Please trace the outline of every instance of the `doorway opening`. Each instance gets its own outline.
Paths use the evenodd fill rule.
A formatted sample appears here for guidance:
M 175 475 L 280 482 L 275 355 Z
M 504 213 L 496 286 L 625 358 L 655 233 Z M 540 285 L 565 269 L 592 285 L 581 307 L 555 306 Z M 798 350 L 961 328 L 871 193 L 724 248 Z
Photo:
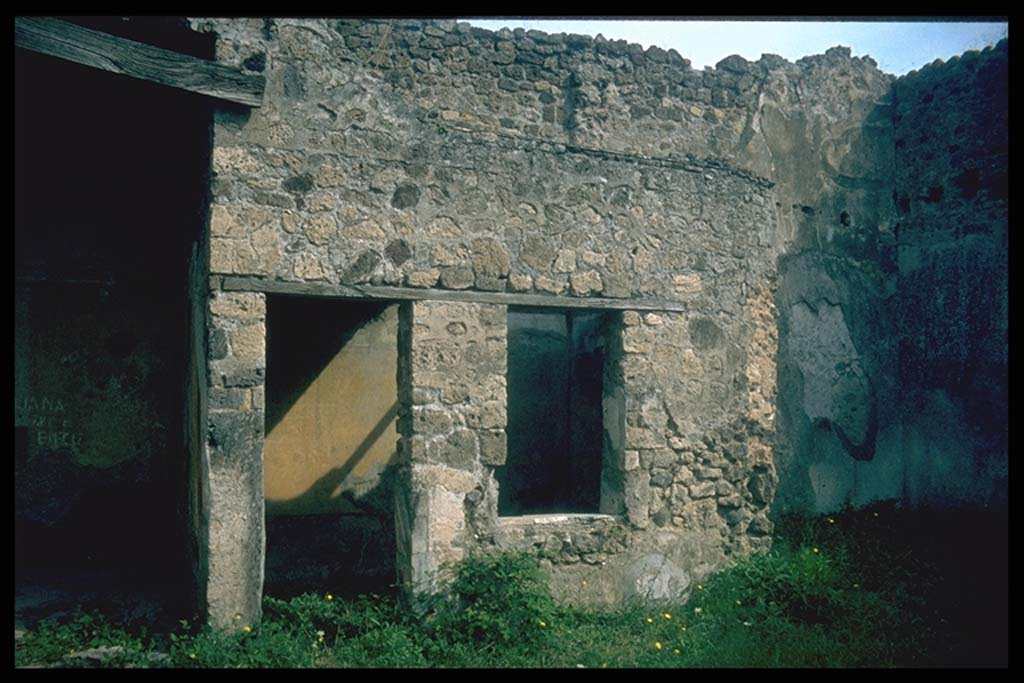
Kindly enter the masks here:
M 338 594 L 386 591 L 394 582 L 394 542 L 391 465 L 396 451 L 398 306 L 386 303 L 345 301 L 268 295 L 267 314 L 266 434 L 264 450 L 264 479 L 267 525 L 265 592 L 278 598 L 316 590 Z

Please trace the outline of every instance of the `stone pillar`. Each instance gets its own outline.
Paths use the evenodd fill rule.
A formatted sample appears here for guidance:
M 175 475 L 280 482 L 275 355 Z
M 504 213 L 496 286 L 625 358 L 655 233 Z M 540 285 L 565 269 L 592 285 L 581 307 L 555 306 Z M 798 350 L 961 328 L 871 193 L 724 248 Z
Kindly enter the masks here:
M 258 622 L 261 614 L 265 543 L 263 469 L 266 308 L 265 296 L 260 293 L 231 293 L 215 291 L 211 296 L 208 346 L 209 362 L 208 428 L 205 458 L 204 496 L 208 538 L 207 563 L 206 607 L 208 623 L 216 628 L 238 628 Z
M 505 456 L 506 398 L 506 307 L 502 305 L 425 301 L 401 304 L 399 319 L 399 457 L 401 476 L 397 490 L 396 513 L 397 561 L 399 580 L 412 595 L 438 592 L 451 579 L 451 568 L 467 554 L 483 530 L 477 519 L 496 519 L 496 489 L 487 465 L 503 464 Z

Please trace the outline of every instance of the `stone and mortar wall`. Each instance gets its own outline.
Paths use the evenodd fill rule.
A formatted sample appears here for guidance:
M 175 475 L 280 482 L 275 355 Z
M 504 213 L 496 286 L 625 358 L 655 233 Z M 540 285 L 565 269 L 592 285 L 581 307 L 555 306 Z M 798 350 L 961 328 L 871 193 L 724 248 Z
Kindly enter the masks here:
M 265 395 L 264 391 L 265 371 L 266 303 L 264 294 L 212 291 L 209 299 L 207 419 L 208 428 L 204 463 L 203 504 L 206 521 L 206 609 L 210 624 L 220 628 L 237 628 L 260 620 L 265 550 L 263 461 Z
M 195 20 L 194 27 L 218 31 L 218 60 L 267 74 L 264 105 L 251 112 L 218 112 L 214 133 L 211 273 L 277 280 L 607 298 L 651 297 L 683 305 L 683 312 L 623 311 L 618 368 L 623 396 L 621 462 L 605 463 L 601 506 L 620 517 L 496 520 L 483 436 L 500 441 L 501 400 L 468 394 L 453 403 L 416 404 L 414 357 L 423 375 L 446 365 L 471 339 L 447 328 L 483 329 L 481 304 L 443 304 L 420 302 L 403 304 L 400 381 L 402 452 L 408 463 L 407 492 L 397 507 L 402 579 L 429 586 L 432 572 L 481 546 L 528 547 L 545 553 L 564 595 L 596 577 L 608 602 L 633 594 L 684 594 L 689 581 L 723 565 L 728 554 L 766 546 L 771 525 L 766 516 L 781 475 L 779 510 L 824 510 L 850 499 L 829 468 L 829 457 L 866 462 L 879 436 L 880 408 L 898 389 L 889 371 L 895 351 L 889 302 L 897 287 L 885 255 L 896 239 L 896 208 L 892 201 L 895 155 L 891 77 L 840 47 L 793 64 L 771 55 L 753 63 L 731 56 L 712 70 L 697 72 L 675 53 L 580 37 L 504 31 L 496 34 L 452 22 L 277 20 Z M 468 360 L 459 372 L 497 372 L 486 354 Z M 886 460 L 869 476 L 888 482 L 893 468 Z
M 491 304 L 419 301 L 402 304 L 400 311 L 399 344 L 399 433 L 399 466 L 403 468 L 396 497 L 399 580 L 417 593 L 436 591 L 447 570 L 479 545 L 481 536 L 489 534 L 496 520 L 497 494 L 492 467 L 505 463 L 507 325 L 505 306 Z
M 580 113 L 587 111 L 587 66 L 601 57 L 593 44 L 583 50 L 556 42 L 539 49 L 555 59 L 542 71 L 522 65 L 535 57 L 530 39 L 518 38 L 509 62 L 505 37 L 444 22 L 394 22 L 277 20 L 196 22 L 219 30 L 218 58 L 267 73 L 265 104 L 250 113 L 218 112 L 214 134 L 210 273 L 289 281 L 513 292 L 576 297 L 657 298 L 685 309 L 677 312 L 623 311 L 619 339 L 620 443 L 605 461 L 598 551 L 561 547 L 577 520 L 549 520 L 527 545 L 540 552 L 558 539 L 559 552 L 547 555 L 556 580 L 569 587 L 582 565 L 612 603 L 654 584 L 677 595 L 733 554 L 766 547 L 771 526 L 766 515 L 776 482 L 770 454 L 773 426 L 775 333 L 773 289 L 775 221 L 770 181 L 717 158 L 695 132 L 692 148 L 650 148 L 649 140 L 672 137 L 656 127 L 638 126 L 627 112 L 603 133 L 616 144 L 577 134 L 598 125 Z M 497 513 L 493 469 L 505 459 L 505 308 L 497 305 L 420 301 L 403 304 L 399 339 L 400 459 L 406 469 L 396 509 L 400 578 L 415 588 L 431 588 L 445 566 L 480 548 L 523 546 Z M 644 84 L 662 79 L 664 68 L 641 56 L 636 67 Z M 614 77 L 629 80 L 636 60 L 626 60 Z M 631 98 L 669 97 L 640 89 Z
M 890 255 L 896 271 L 897 289 L 895 340 L 898 346 L 900 399 L 891 444 L 902 453 L 905 471 L 904 494 L 910 504 L 1006 506 L 1008 488 L 1008 45 L 1005 40 L 998 46 L 927 66 L 898 80 L 894 86 L 896 149 L 894 200 L 898 217 L 897 240 Z
M 727 563 L 730 557 L 768 548 L 772 524 L 766 516 L 776 486 L 771 447 L 774 427 L 765 407 L 774 403 L 773 381 L 762 382 L 761 372 L 774 379 L 774 316 L 770 296 L 747 301 L 751 311 L 765 305 L 746 348 L 728 342 L 721 328 L 709 317 L 668 312 L 623 311 L 619 347 L 605 382 L 616 382 L 609 392 L 625 394 L 620 428 L 608 405 L 617 406 L 614 396 L 606 397 L 605 430 L 614 447 L 605 453 L 601 510 L 605 515 L 535 515 L 499 519 L 496 541 L 499 546 L 539 553 L 551 570 L 554 590 L 561 598 L 588 603 L 618 604 L 631 599 L 685 599 L 693 582 Z M 616 444 L 616 430 L 623 430 Z

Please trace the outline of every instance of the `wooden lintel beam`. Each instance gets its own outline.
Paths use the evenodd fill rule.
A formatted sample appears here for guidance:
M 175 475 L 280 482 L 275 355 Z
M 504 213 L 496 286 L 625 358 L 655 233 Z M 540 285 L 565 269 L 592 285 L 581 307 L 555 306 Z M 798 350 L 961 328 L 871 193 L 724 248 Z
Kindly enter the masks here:
M 615 310 L 685 311 L 690 310 L 685 303 L 665 300 L 567 297 L 550 295 L 464 290 L 423 289 L 386 286 L 288 282 L 236 276 L 224 276 L 220 287 L 225 291 L 247 291 L 299 296 L 315 296 L 346 299 L 369 299 L 398 301 L 409 300 L 435 300 L 537 307 Z
M 18 47 L 102 70 L 153 82 L 252 107 L 260 107 L 265 81 L 262 75 L 245 73 L 240 70 L 217 63 L 89 29 L 68 22 L 50 18 L 16 17 L 15 43 Z

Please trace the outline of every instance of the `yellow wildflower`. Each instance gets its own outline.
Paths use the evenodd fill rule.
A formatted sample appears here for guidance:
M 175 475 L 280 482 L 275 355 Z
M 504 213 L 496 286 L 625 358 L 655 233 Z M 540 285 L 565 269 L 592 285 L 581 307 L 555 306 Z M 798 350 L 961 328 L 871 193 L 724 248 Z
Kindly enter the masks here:
M 742 605 L 742 601 L 738 599 L 735 601 L 736 605 Z
M 539 626 L 542 627 L 546 627 L 546 622 L 542 620 L 539 620 Z
M 666 620 L 670 620 L 672 617 L 673 616 L 669 613 L 667 612 L 663 614 L 663 616 Z
M 702 584 L 697 584 L 696 587 L 697 590 L 703 590 L 703 588 Z
M 819 549 L 817 547 L 813 547 L 815 548 L 812 548 L 812 552 L 816 554 L 819 553 Z
M 252 627 L 248 625 L 245 625 L 242 630 L 246 633 L 250 633 L 252 631 Z
M 333 601 L 334 597 L 332 594 L 328 593 L 325 597 L 325 600 L 329 601 Z
M 682 653 L 681 652 L 678 648 L 674 648 L 676 649 L 673 649 L 673 652 L 678 655 Z
M 234 617 L 235 620 L 238 621 L 242 619 L 242 615 L 240 613 L 236 613 Z
M 190 659 L 196 659 L 197 655 L 194 653 L 190 653 L 189 656 Z
M 647 617 L 646 620 L 648 624 L 653 623 L 653 618 L 651 617 Z
M 658 641 L 656 641 L 654 645 L 656 649 L 661 650 L 662 648 L 662 643 Z

